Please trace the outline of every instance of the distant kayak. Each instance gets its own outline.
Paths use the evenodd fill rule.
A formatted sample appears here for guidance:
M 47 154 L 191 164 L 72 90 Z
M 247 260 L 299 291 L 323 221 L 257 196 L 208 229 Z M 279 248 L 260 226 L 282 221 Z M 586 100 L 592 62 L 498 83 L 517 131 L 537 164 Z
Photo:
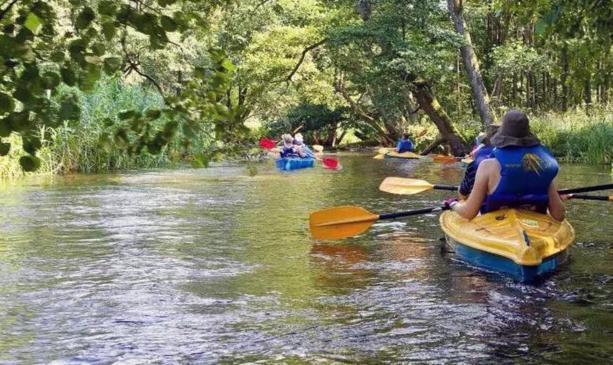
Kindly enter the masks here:
M 441 228 L 445 233 L 448 244 L 453 250 L 458 258 L 476 267 L 504 274 L 522 283 L 531 283 L 556 271 L 560 265 L 568 260 L 568 248 L 574 243 L 575 237 L 574 229 L 567 221 L 559 222 L 548 215 L 525 210 L 503 209 L 475 217 L 471 220 L 467 220 L 461 217 L 455 212 L 447 211 L 441 214 L 440 219 Z
M 388 158 L 407 159 L 419 159 L 423 157 L 413 152 L 405 152 L 399 153 L 395 151 L 390 151 L 386 153 L 385 154 L 384 156 L 387 160 Z
M 298 169 L 309 168 L 314 167 L 315 159 L 311 158 L 281 158 L 276 160 L 276 167 L 281 170 L 285 171 L 289 171 Z

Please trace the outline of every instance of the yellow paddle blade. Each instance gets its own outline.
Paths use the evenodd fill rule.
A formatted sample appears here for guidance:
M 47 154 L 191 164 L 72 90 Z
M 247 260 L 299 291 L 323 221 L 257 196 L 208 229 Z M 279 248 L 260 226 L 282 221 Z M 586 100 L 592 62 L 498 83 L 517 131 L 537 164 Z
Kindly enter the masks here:
M 461 161 L 462 163 L 469 164 L 473 162 L 474 161 L 473 158 L 469 157 L 465 158 L 464 157 Z
M 383 155 L 389 152 L 395 150 L 392 148 L 387 148 L 381 147 L 383 148 L 380 148 L 376 151 L 380 154 L 384 154 Z
M 374 155 L 373 159 L 382 160 L 385 158 L 385 154 L 379 154 L 375 156 Z
M 363 208 L 354 206 L 342 206 L 339 207 L 324 209 L 310 214 L 309 223 L 312 237 L 317 240 L 330 239 L 328 240 L 347 238 L 365 232 L 380 216 L 372 213 Z
M 434 186 L 428 182 L 424 180 L 414 179 L 395 177 L 386 177 L 380 186 L 379 190 L 390 193 L 402 195 L 411 195 L 420 193 L 434 188 Z
M 315 149 L 315 151 L 320 153 L 323 152 L 324 148 L 322 145 L 312 145 L 314 151 Z

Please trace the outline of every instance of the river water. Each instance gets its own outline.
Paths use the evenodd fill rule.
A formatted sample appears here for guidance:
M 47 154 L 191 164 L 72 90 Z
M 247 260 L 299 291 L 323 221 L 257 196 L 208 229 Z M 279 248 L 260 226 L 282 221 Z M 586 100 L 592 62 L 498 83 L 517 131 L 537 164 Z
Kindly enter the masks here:
M 515 363 L 598 364 L 612 361 L 613 351 L 613 204 L 605 202 L 569 201 L 568 219 L 576 229 L 578 243 L 571 248 L 571 262 L 554 276 L 535 286 L 517 284 L 506 278 L 469 268 L 441 250 L 441 231 L 435 214 L 378 222 L 364 235 L 333 242 L 314 242 L 308 235 L 308 213 L 314 210 L 340 205 L 358 205 L 380 214 L 436 205 L 450 194 L 434 190 L 413 196 L 395 196 L 376 189 L 386 175 L 420 178 L 436 183 L 457 183 L 463 175 L 458 165 L 443 165 L 420 161 L 379 161 L 365 155 L 341 155 L 344 170 L 338 172 L 317 168 L 287 173 L 276 172 L 270 161 L 257 166 L 258 174 L 251 178 L 241 166 L 200 169 L 142 171 L 112 175 L 76 175 L 0 188 L 0 364 L 50 363 L 55 364 L 302 363 Z M 610 171 L 596 166 L 562 165 L 559 186 L 570 187 L 612 182 Z

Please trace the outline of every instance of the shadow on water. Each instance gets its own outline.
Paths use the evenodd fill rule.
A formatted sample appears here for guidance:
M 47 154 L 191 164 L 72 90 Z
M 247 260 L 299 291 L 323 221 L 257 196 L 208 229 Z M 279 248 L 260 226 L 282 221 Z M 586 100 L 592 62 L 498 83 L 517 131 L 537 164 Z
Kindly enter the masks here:
M 377 190 L 385 176 L 417 177 L 434 183 L 457 184 L 463 176 L 459 164 L 439 165 L 427 161 L 375 160 L 363 154 L 340 155 L 344 169 L 338 172 L 317 168 L 280 174 L 268 163 L 258 166 L 259 176 L 249 177 L 243 167 L 233 166 L 194 170 L 145 171 L 113 175 L 78 175 L 3 187 L 0 194 L 0 363 L 202 363 L 315 363 L 606 363 L 613 355 L 612 287 L 613 283 L 611 205 L 602 202 L 570 201 L 568 215 L 577 232 L 577 243 L 571 250 L 571 263 L 554 276 L 534 286 L 521 285 L 503 277 L 471 269 L 443 250 L 437 214 L 376 222 L 367 233 L 341 241 L 312 241 L 308 231 L 308 212 L 337 205 L 359 205 L 379 214 L 436 205 L 450 192 L 432 191 L 412 196 L 390 195 Z M 597 167 L 563 165 L 558 185 L 566 187 L 611 182 L 611 174 Z

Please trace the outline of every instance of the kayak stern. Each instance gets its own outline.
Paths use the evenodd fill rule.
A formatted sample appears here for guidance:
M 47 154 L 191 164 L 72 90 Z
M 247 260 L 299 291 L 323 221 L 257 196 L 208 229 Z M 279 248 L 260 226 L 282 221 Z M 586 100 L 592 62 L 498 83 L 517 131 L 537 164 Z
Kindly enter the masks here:
M 441 227 L 445 234 L 448 245 L 455 251 L 457 258 L 473 266 L 507 275 L 520 282 L 531 283 L 554 272 L 564 263 L 568 260 L 568 248 L 574 243 L 575 235 L 573 228 L 567 221 L 560 222 L 547 215 L 525 210 L 504 209 L 477 216 L 470 220 L 466 220 L 453 211 L 445 211 L 440 218 Z

